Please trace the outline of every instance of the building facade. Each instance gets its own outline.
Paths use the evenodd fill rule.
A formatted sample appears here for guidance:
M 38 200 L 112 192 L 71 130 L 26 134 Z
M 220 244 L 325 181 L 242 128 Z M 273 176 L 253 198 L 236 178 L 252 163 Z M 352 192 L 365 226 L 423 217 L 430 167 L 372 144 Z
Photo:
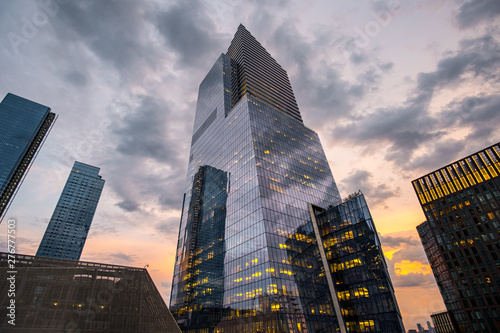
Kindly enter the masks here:
M 434 324 L 436 333 L 454 333 L 458 332 L 458 328 L 456 326 L 453 322 L 449 313 L 445 310 L 446 311 L 442 311 L 431 314 L 431 318 Z
M 460 332 L 498 332 L 500 328 L 500 244 L 499 240 L 500 224 L 500 147 L 498 143 L 485 149 L 450 164 L 415 180 L 412 183 L 427 220 L 417 228 L 425 251 L 451 320 Z
M 0 283 L 0 332 L 15 332 L 32 333 L 48 332 L 55 333 L 72 332 L 161 333 L 181 332 L 146 269 L 88 262 L 48 258 L 15 254 L 15 273 L 8 266 L 8 260 L 14 255 L 0 252 L 0 272 L 3 277 L 14 276 L 15 282 L 15 296 L 9 296 L 10 283 Z M 11 312 L 8 308 L 13 298 L 15 311 Z
M 351 195 L 340 204 L 326 209 L 310 205 L 310 221 L 290 235 L 285 244 L 293 269 L 291 273 L 298 287 L 299 295 L 298 301 L 304 317 L 304 326 L 319 332 L 380 332 L 390 333 L 404 332 L 401 315 L 398 307 L 378 236 L 364 196 L 359 192 Z M 292 302 L 286 301 L 280 307 Z
M 0 104 L 0 222 L 4 215 L 9 205 L 20 185 L 44 140 L 55 120 L 56 115 L 52 113 L 50 108 L 10 93 L 8 93 Z
M 53 214 L 50 220 L 37 252 L 37 256 L 75 260 L 79 260 L 94 216 L 105 181 L 99 175 L 99 168 L 76 161 L 75 162 Z
M 327 301 L 329 286 L 324 281 L 318 282 L 317 303 L 311 309 L 311 298 L 303 294 L 302 288 L 308 283 L 297 280 L 296 268 L 287 243 L 311 218 L 308 202 L 317 207 L 338 206 L 342 201 L 317 134 L 303 124 L 287 74 L 272 57 L 241 24 L 226 54 L 221 55 L 200 85 L 191 146 L 170 302 L 170 308 L 180 327 L 186 332 L 320 332 L 328 327 L 331 332 L 346 330 L 345 325 L 339 324 L 340 314 L 335 312 L 331 297 Z M 306 315 L 314 316 L 314 323 L 308 322 Z
M 320 257 L 324 271 L 331 273 L 331 281 L 326 277 L 329 284 L 334 306 L 337 306 L 337 298 L 339 311 L 342 315 L 339 321 L 344 322 L 347 332 L 382 332 L 389 333 L 404 332 L 403 324 L 379 238 L 365 199 L 363 193 L 359 192 L 350 195 L 343 203 L 325 210 L 311 207 L 310 209 L 314 214 L 311 218 L 317 243 L 324 245 L 319 247 Z M 304 286 L 303 290 L 307 290 L 308 286 Z

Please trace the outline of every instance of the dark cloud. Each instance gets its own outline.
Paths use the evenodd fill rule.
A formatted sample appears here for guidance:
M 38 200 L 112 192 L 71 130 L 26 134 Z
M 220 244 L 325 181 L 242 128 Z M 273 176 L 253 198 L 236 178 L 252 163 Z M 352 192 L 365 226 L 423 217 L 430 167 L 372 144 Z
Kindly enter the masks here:
M 132 200 L 123 200 L 125 201 L 118 202 L 116 205 L 124 210 L 128 212 L 131 212 L 139 210 L 139 204 L 136 202 Z
M 410 246 L 417 246 L 421 245 L 420 241 L 415 237 L 414 233 L 410 234 L 408 234 L 400 235 L 396 234 L 391 236 L 391 234 L 387 234 L 385 235 L 379 234 L 379 237 L 384 247 L 388 247 L 395 248 Z
M 177 209 L 181 209 L 182 203 L 182 198 L 184 193 L 185 177 L 179 177 L 179 174 L 173 173 L 165 178 L 163 184 L 155 182 L 155 179 L 150 179 L 151 183 L 150 191 L 153 193 L 157 193 L 157 201 L 160 205 L 162 207 L 166 209 L 172 208 Z M 177 170 L 183 170 L 179 173 L 184 173 L 184 168 L 180 168 Z
M 134 255 L 128 255 L 124 253 L 111 253 L 110 255 L 109 253 L 109 257 L 120 259 L 122 261 L 128 262 L 130 263 L 135 261 L 136 260 L 136 256 Z
M 378 52 L 373 45 L 365 46 L 359 46 L 354 37 L 342 37 L 330 26 L 322 26 L 307 32 L 298 30 L 293 20 L 286 20 L 280 23 L 265 24 L 259 29 L 266 29 L 262 36 L 270 36 L 268 44 L 272 46 L 271 53 L 288 73 L 303 117 L 308 125 L 317 130 L 322 129 L 326 124 L 338 123 L 357 116 L 361 111 L 356 109 L 356 105 L 368 95 L 378 90 L 380 84 L 385 74 L 393 68 L 393 62 L 380 60 L 377 56 Z M 263 42 L 259 35 L 255 35 L 257 39 Z M 351 76 L 346 76 L 346 72 L 352 72 Z
M 113 132 L 119 136 L 119 142 L 117 147 L 117 151 L 125 155 L 150 158 L 160 162 L 168 162 L 172 164 L 176 163 L 178 159 L 178 153 L 175 148 L 171 143 L 171 137 L 168 132 L 168 127 L 174 125 L 169 123 L 169 119 L 170 111 L 168 105 L 161 100 L 146 96 L 140 96 L 140 105 L 132 111 L 124 115 L 122 121 L 119 121 L 112 125 Z
M 182 202 L 182 196 L 184 189 L 184 178 L 178 176 L 184 172 L 187 156 L 189 139 L 189 135 L 175 136 L 188 120 L 183 119 L 182 113 L 174 114 L 167 103 L 160 99 L 156 99 L 148 96 L 137 96 L 137 107 L 129 106 L 126 113 L 109 126 L 115 135 L 116 150 L 119 154 L 108 160 L 105 164 L 109 171 L 108 183 L 122 200 L 115 205 L 129 212 L 138 211 L 145 208 L 143 203 L 152 199 L 164 209 L 179 209 Z
M 423 286 L 421 287 L 428 286 L 426 287 L 433 286 L 436 284 L 434 276 L 431 274 L 424 274 L 411 273 L 404 275 L 397 275 L 392 281 L 395 287 L 401 288 L 404 287 L 416 287 Z
M 500 14 L 500 2 L 497 0 L 468 0 L 463 3 L 460 7 L 457 14 L 456 18 L 458 25 L 461 29 L 469 28 L 481 23 L 485 23 L 490 24 L 494 18 Z
M 289 68 L 285 68 L 290 75 L 295 94 L 303 115 L 314 128 L 318 129 L 331 120 L 338 121 L 348 116 L 354 108 L 355 102 L 363 97 L 373 84 L 378 83 L 379 76 L 372 72 L 370 67 L 366 67 L 360 74 L 356 83 L 350 83 L 343 78 L 340 71 L 336 67 L 315 64 L 315 60 L 318 56 L 318 50 L 324 48 L 324 44 L 329 45 L 332 41 L 326 40 L 320 35 L 317 40 L 310 41 L 297 30 L 292 22 L 286 21 L 273 30 L 271 43 L 277 49 L 276 53 L 284 58 L 284 62 L 290 64 Z
M 447 53 L 438 63 L 435 71 L 426 73 L 420 73 L 417 78 L 417 84 L 402 106 L 381 108 L 370 114 L 361 117 L 333 128 L 332 135 L 337 142 L 347 141 L 364 146 L 367 152 L 374 145 L 388 144 L 385 159 L 393 162 L 404 169 L 414 169 L 423 165 L 421 161 L 414 161 L 414 152 L 423 147 L 435 147 L 426 149 L 432 155 L 444 157 L 445 143 L 454 143 L 444 137 L 452 130 L 472 128 L 474 133 L 478 131 L 486 137 L 486 133 L 493 135 L 493 131 L 484 129 L 496 123 L 490 121 L 496 118 L 495 109 L 498 100 L 491 98 L 487 107 L 482 108 L 478 105 L 474 105 L 474 112 L 469 112 L 466 119 L 458 113 L 464 111 L 462 107 L 452 112 L 447 108 L 438 113 L 430 113 L 429 106 L 435 94 L 444 88 L 455 88 L 462 83 L 472 79 L 494 82 L 498 77 L 500 61 L 500 48 L 498 42 L 491 36 L 487 35 L 479 38 L 463 40 L 458 51 Z M 449 118 L 451 112 L 457 116 L 455 121 Z M 418 159 L 423 159 L 431 157 L 425 154 Z M 489 126 L 482 120 L 489 118 Z M 464 98 L 461 105 L 466 103 Z
M 346 178 L 341 181 L 342 187 L 345 190 L 350 193 L 360 190 L 362 191 L 367 199 L 368 203 L 373 207 L 376 205 L 381 204 L 387 199 L 396 196 L 398 196 L 400 191 L 399 187 L 395 189 L 391 189 L 385 184 L 375 184 L 372 180 L 373 176 L 371 172 L 364 170 L 355 170 Z
M 81 86 L 85 86 L 87 83 L 87 78 L 83 73 L 76 71 L 72 71 L 64 75 L 64 79 L 69 82 L 73 83 L 74 85 Z
M 454 101 L 447 106 L 447 111 L 450 117 L 457 122 L 459 126 L 468 126 L 472 124 L 478 125 L 483 130 L 489 129 L 487 125 L 492 125 L 496 128 L 495 124 L 500 120 L 500 94 L 490 95 L 483 95 L 485 94 L 479 96 L 467 97 L 463 99 Z
M 463 156 L 463 149 L 466 145 L 466 140 L 445 139 L 429 145 L 428 146 L 424 154 L 412 160 L 408 167 L 412 169 L 433 170 L 448 164 L 457 159 Z
M 177 234 L 179 230 L 180 216 L 177 218 L 178 217 L 173 218 L 169 218 L 159 223 L 155 226 L 155 229 L 164 234 L 169 235 L 177 235 Z M 179 202 L 176 203 L 179 204 Z
M 197 0 L 188 2 L 182 1 L 177 1 L 166 10 L 161 10 L 151 13 L 152 19 L 163 38 L 167 47 L 177 54 L 177 63 L 182 67 L 186 68 L 200 67 L 205 68 L 215 61 L 220 53 L 226 52 L 224 48 L 227 36 L 221 35 L 216 32 L 216 26 L 204 2 Z
M 152 64 L 156 54 L 147 41 L 147 22 L 143 19 L 149 3 L 127 0 L 112 0 L 106 1 L 90 0 L 88 1 L 72 1 L 59 7 L 59 12 L 56 17 L 61 21 L 54 20 L 55 27 L 60 38 L 69 46 L 77 42 L 82 43 L 103 60 L 112 64 L 122 74 L 128 73 L 145 60 Z
M 102 236 L 100 235 L 113 236 L 117 236 L 120 232 L 120 227 L 113 223 L 116 219 L 116 217 L 104 211 L 98 207 L 91 226 L 89 231 L 89 235 L 88 239 L 93 239 L 91 238 Z M 124 217 L 120 216 L 120 222 L 122 223 L 126 222 Z

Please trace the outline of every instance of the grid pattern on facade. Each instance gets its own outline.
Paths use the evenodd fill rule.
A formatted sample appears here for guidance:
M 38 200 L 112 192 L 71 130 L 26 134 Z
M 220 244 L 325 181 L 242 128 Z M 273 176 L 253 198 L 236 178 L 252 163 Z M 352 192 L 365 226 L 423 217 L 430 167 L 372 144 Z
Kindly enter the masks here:
M 326 254 L 328 265 L 324 270 L 332 274 L 335 285 L 335 291 L 343 318 L 348 332 L 362 332 L 399 333 L 404 331 L 401 315 L 398 307 L 378 236 L 364 197 L 361 193 L 356 193 L 339 205 L 317 214 L 316 218 L 321 238 Z
M 302 310 L 305 323 L 304 327 L 320 332 L 336 332 L 340 331 L 340 326 L 337 318 L 327 280 L 324 266 L 321 261 L 320 253 L 316 236 L 311 221 L 303 226 L 298 228 L 295 233 L 290 235 L 285 243 L 292 267 L 291 271 L 298 288 L 299 297 L 297 298 L 297 302 Z
M 4 318 L 0 324 L 0 331 L 31 333 L 48 332 L 114 332 L 118 333 L 131 332 L 181 332 L 150 277 L 146 269 L 68 260 L 20 255 L 16 255 L 16 326 L 11 326 L 7 321 L 8 283 L 0 283 L 0 315 Z M 7 277 L 7 253 L 0 253 L 0 274 Z
M 233 59 L 232 66 L 232 104 L 233 106 L 247 93 L 281 111 L 298 121 L 302 122 L 301 116 L 296 101 L 287 73 L 281 67 L 257 40 L 247 31 L 243 25 L 240 25 L 228 50 L 227 55 Z
M 456 327 L 455 327 L 449 314 L 447 311 L 442 311 L 444 312 L 434 313 L 430 315 L 435 327 L 436 333 L 456 333 L 457 331 Z
M 0 220 L 4 215 L 9 205 L 20 185 L 44 140 L 55 120 L 55 114 L 50 112 L 50 108 L 9 93 L 0 104 Z
M 221 321 L 223 314 L 225 241 L 224 234 L 226 215 L 227 183 L 227 174 L 217 169 L 207 166 L 201 166 L 193 181 L 193 199 L 188 210 L 187 228 L 189 232 L 187 241 L 188 250 L 180 263 L 181 271 L 177 297 L 177 312 L 178 322 L 183 325 L 188 325 L 192 328 L 203 328 L 207 326 L 214 327 Z M 187 316 L 189 310 L 191 315 Z
M 478 152 L 442 168 L 417 179 L 412 182 L 414 188 L 421 203 L 423 204 L 430 202 L 476 185 L 493 178 L 497 177 L 500 173 L 500 147 L 498 143 Z
M 37 252 L 37 256 L 78 260 L 81 255 L 98 203 L 105 182 L 99 174 L 99 168 L 76 161 L 71 171 L 62 193 L 52 216 Z
M 241 66 L 238 54 L 247 56 L 245 65 L 271 80 L 279 79 L 287 75 L 260 45 L 254 45 L 243 38 L 249 32 L 240 27 L 227 54 L 221 54 L 200 85 L 193 133 L 197 133 L 208 118 L 211 124 L 202 130 L 191 147 L 170 301 L 170 309 L 183 331 L 194 333 L 222 332 L 227 333 L 260 332 L 330 332 L 339 328 L 333 309 L 331 297 L 323 292 L 328 289 L 318 263 L 301 271 L 296 271 L 295 256 L 287 242 L 304 239 L 296 232 L 310 220 L 308 203 L 324 207 L 342 204 L 339 193 L 317 134 L 306 126 L 270 94 L 265 99 L 253 93 L 239 95 Z M 225 212 L 206 208 L 220 199 L 225 205 Z M 317 280 L 306 282 L 306 271 L 317 275 Z M 287 88 L 272 84 L 265 89 L 274 88 L 285 94 Z M 248 52 L 239 53 L 238 47 L 249 47 Z M 207 197 L 206 186 L 214 188 Z M 208 172 L 215 176 L 212 180 L 207 179 Z M 275 65 L 261 64 L 267 61 L 273 61 Z M 315 291 L 307 290 L 313 282 Z M 202 232 L 204 222 L 209 229 Z M 211 119 L 214 110 L 218 113 Z
M 427 220 L 417 227 L 422 243 L 448 311 L 461 332 L 497 332 L 500 321 L 500 244 L 499 240 L 500 224 L 500 177 L 494 173 L 496 166 L 485 164 L 485 168 L 477 170 L 470 166 L 470 173 L 464 174 L 459 183 L 469 186 L 455 187 L 454 191 L 440 192 L 436 191 L 423 201 L 422 208 Z M 450 166 L 465 165 L 472 165 L 470 161 L 478 161 L 480 157 L 489 156 L 498 152 L 498 144 L 451 164 L 444 169 L 449 170 Z M 443 168 L 431 174 L 442 172 Z M 422 184 L 422 177 L 418 182 Z M 433 180 L 429 175 L 427 179 Z
M 185 331 L 204 332 L 208 329 L 229 332 L 243 332 L 242 327 L 250 333 L 252 329 L 293 331 L 303 324 L 303 318 L 297 316 L 294 308 L 273 306 L 275 298 L 290 299 L 299 296 L 285 245 L 288 236 L 309 219 L 307 201 L 326 206 L 340 203 L 340 197 L 318 138 L 316 134 L 284 113 L 249 95 L 244 96 L 228 114 L 226 110 L 231 108 L 231 59 L 223 53 L 200 85 L 198 101 L 193 132 L 197 131 L 216 108 L 217 116 L 192 145 L 180 228 L 170 307 Z M 197 184 L 194 180 L 199 177 L 200 167 L 211 168 L 227 174 L 227 199 L 225 220 L 217 222 L 226 226 L 222 234 L 224 254 L 224 265 L 223 276 L 203 276 L 201 266 L 217 257 L 207 259 L 210 251 L 194 250 L 201 255 L 195 259 L 194 266 L 188 266 L 192 243 L 202 244 L 211 241 L 200 239 L 193 242 L 191 218 L 191 208 L 199 197 Z M 222 305 L 216 315 L 209 317 L 208 312 L 215 313 L 202 299 L 208 300 L 206 290 L 211 289 L 212 297 L 216 299 L 214 284 L 223 280 Z M 201 221 L 209 217 L 202 209 L 198 209 Z M 215 326 L 214 319 L 222 314 L 222 320 Z M 198 327 L 196 322 L 205 324 L 205 328 Z M 187 304 L 186 297 L 195 297 Z M 189 270 L 195 271 L 194 279 Z M 189 287 L 192 295 L 187 296 Z

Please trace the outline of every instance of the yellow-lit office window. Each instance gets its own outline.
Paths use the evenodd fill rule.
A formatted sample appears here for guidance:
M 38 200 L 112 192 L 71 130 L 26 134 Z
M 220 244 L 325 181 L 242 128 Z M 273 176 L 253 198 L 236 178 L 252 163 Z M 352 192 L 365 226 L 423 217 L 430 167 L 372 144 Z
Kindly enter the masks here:
M 472 185 L 476 185 L 476 181 L 474 179 L 471 174 L 467 174 L 467 179 L 471 185 L 472 187 Z
M 434 189 L 430 189 L 430 192 L 433 200 L 436 200 L 438 198 Z
M 489 165 L 488 168 L 489 171 L 493 177 L 497 177 L 498 175 L 496 171 L 492 165 Z
M 489 180 L 490 178 L 490 177 L 485 167 L 481 167 L 480 170 L 481 174 L 484 179 L 485 180 Z
M 337 292 L 338 299 L 341 300 L 350 300 L 351 298 L 350 292 L 348 291 L 339 291 L 341 292 Z
M 267 286 L 267 292 L 270 294 L 276 294 L 278 291 L 277 285 L 273 284 Z

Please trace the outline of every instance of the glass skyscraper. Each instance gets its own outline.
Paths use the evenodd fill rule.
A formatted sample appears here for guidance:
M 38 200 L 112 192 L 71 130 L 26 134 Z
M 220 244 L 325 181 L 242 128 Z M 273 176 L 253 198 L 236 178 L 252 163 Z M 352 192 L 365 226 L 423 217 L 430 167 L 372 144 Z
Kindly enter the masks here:
M 290 243 L 294 239 L 304 239 L 302 234 L 311 218 L 309 204 L 313 207 L 332 207 L 340 205 L 342 201 L 317 134 L 304 125 L 286 72 L 241 24 L 226 54 L 221 55 L 200 85 L 191 146 L 170 302 L 170 308 L 180 327 L 187 332 L 346 332 L 346 324 L 340 319 L 342 311 L 332 303 L 331 291 L 325 277 L 325 266 L 318 264 L 318 250 L 311 249 L 311 254 L 315 259 L 316 275 L 301 282 Z M 333 294 L 338 303 L 338 295 Z
M 47 228 L 37 252 L 37 256 L 66 259 L 79 260 L 92 222 L 105 181 L 99 175 L 99 168 L 76 161 L 75 162 L 67 181 Z
M 0 104 L 0 222 L 4 215 L 11 201 L 44 140 L 45 136 L 49 131 L 55 119 L 55 114 L 50 112 L 50 108 L 10 93 L 8 93 Z
M 454 162 L 415 180 L 412 183 L 427 220 L 417 227 L 422 243 L 453 325 L 458 332 L 500 332 L 500 326 L 500 175 L 500 142 L 478 152 Z
M 331 272 L 322 279 L 329 284 L 330 297 L 341 327 L 345 326 L 347 332 L 380 332 L 389 333 L 404 332 L 401 315 L 396 300 L 377 232 L 363 194 L 359 192 L 350 195 L 339 205 L 326 209 L 310 206 L 312 220 L 290 237 L 296 245 L 290 247 L 291 252 L 295 251 L 293 264 L 298 276 L 316 262 L 321 262 L 324 268 L 320 274 L 306 274 L 301 291 L 309 296 L 314 287 L 325 282 L 320 282 L 325 270 Z M 312 307 L 306 313 L 314 314 L 319 311 L 314 296 L 309 303 Z M 304 245 L 314 251 L 316 255 L 306 254 L 300 251 Z M 313 278 L 318 282 L 313 285 L 309 282 Z M 301 238 L 302 235 L 310 238 Z

